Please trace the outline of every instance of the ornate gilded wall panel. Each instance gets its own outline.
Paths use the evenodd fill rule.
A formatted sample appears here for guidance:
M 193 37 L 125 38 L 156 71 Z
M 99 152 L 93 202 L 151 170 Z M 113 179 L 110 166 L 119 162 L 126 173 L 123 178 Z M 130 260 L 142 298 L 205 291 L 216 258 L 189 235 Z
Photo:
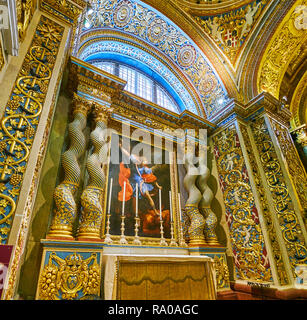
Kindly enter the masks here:
M 249 178 L 238 135 L 234 124 L 233 124 L 213 137 L 214 147 L 214 153 L 217 165 L 220 186 L 224 197 L 226 212 L 226 219 L 229 229 L 234 259 L 236 278 L 242 280 L 272 281 L 272 277 L 267 252 L 262 233 L 259 221 L 259 217 L 250 184 Z
M 275 213 L 277 214 L 279 225 L 292 269 L 294 278 L 296 277 L 295 270 L 296 265 L 306 263 L 307 259 L 307 251 L 304 236 L 295 211 L 292 199 L 291 199 L 287 185 L 279 162 L 277 156 L 265 119 L 262 117 L 255 120 L 251 127 L 262 165 L 262 169 L 264 170 L 267 180 L 267 184 L 271 193 L 272 198 L 274 205 Z
M 84 252 L 80 252 L 75 250 L 70 252 L 62 251 L 51 251 L 47 250 L 45 253 L 39 279 L 37 295 L 37 299 L 42 300 L 77 300 L 91 296 L 100 297 L 101 269 L 101 253 L 88 251 Z
M 46 17 L 42 16 L 37 27 L 32 41 L 14 85 L 1 122 L 0 135 L 0 202 L 0 233 L 1 243 L 6 243 L 8 238 L 14 215 L 28 159 L 32 146 L 36 130 L 38 126 L 42 109 L 46 96 L 53 69 L 63 34 L 64 28 Z
M 253 172 L 253 175 L 259 199 L 260 199 L 262 212 L 267 232 L 268 232 L 270 241 L 270 245 L 272 250 L 275 264 L 276 265 L 278 280 L 281 285 L 285 285 L 289 284 L 289 282 L 285 268 L 281 253 L 280 247 L 271 214 L 269 207 L 267 198 L 261 178 L 258 167 L 253 150 L 251 144 L 246 125 L 238 124 L 243 137 L 250 164 Z
M 264 54 L 260 64 L 257 80 L 258 92 L 266 91 L 272 94 L 275 98 L 279 99 L 279 91 L 282 80 L 288 66 L 296 55 L 296 53 L 307 39 L 307 34 L 303 27 L 304 15 L 302 9 L 307 4 L 307 0 L 300 0 L 295 3 L 292 8 L 283 20 L 279 27 L 272 38 Z
M 299 200 L 301 205 L 302 209 L 307 209 L 307 177 L 305 169 L 303 166 L 297 153 L 297 151 L 289 132 L 288 128 L 287 128 L 271 118 L 270 117 L 270 122 L 277 138 L 280 148 L 284 157 L 286 161 L 288 170 Z

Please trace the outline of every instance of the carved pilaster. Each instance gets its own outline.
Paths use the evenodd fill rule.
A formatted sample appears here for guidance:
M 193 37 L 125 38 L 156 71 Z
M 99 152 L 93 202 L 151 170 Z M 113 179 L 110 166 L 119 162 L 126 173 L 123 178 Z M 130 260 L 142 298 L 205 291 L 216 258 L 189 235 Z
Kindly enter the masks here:
M 248 171 L 242 148 L 235 123 L 231 123 L 228 127 L 222 129 L 212 137 L 214 145 L 214 154 L 217 166 L 219 183 L 223 194 L 226 212 L 226 220 L 229 230 L 230 239 L 234 258 L 235 272 L 235 279 L 242 280 L 254 280 L 264 282 L 271 282 L 273 281 L 270 263 L 268 259 L 268 255 L 263 233 L 261 229 L 259 214 L 256 205 Z
M 94 147 L 94 151 L 88 158 L 86 166 L 89 176 L 89 180 L 88 185 L 83 192 L 81 196 L 81 203 L 82 207 L 81 212 L 81 218 L 78 233 L 78 240 L 100 240 L 101 227 L 103 219 L 103 203 L 102 198 L 104 193 L 106 177 L 104 171 L 104 166 L 107 162 L 109 145 L 107 131 L 107 125 L 108 119 L 112 112 L 112 109 L 106 106 L 94 105 L 94 112 L 96 127 L 92 132 L 90 138 L 91 142 Z
M 47 238 L 58 238 L 73 239 L 72 230 L 77 211 L 76 204 L 74 196 L 80 182 L 80 166 L 78 160 L 84 152 L 86 144 L 85 141 L 85 137 L 83 131 L 86 125 L 87 114 L 90 108 L 90 103 L 84 99 L 80 98 L 75 93 L 74 100 L 73 121 L 70 123 L 68 128 L 70 140 L 70 147 L 62 156 L 62 165 L 65 173 L 64 180 L 61 184 L 57 186 L 54 192 L 55 212 L 53 219 Z
M 303 224 L 299 202 L 293 184 L 292 179 L 289 175 L 289 158 L 285 161 L 283 150 L 278 142 L 281 138 L 282 132 L 275 120 L 270 119 L 267 115 L 262 115 L 253 121 L 251 125 L 253 136 L 259 155 L 260 169 L 262 173 L 264 184 L 270 200 L 272 209 L 275 214 L 276 220 L 276 230 L 280 236 L 280 240 L 283 250 L 283 255 L 287 262 L 288 266 L 288 272 L 289 278 L 293 280 L 296 276 L 295 270 L 297 265 L 307 262 L 306 234 L 306 230 Z M 292 158 L 290 166 L 295 166 L 296 161 Z M 291 149 L 288 141 L 284 147 Z M 293 172 L 294 175 L 300 172 Z M 304 184 L 304 181 L 299 182 Z M 278 134 L 279 138 L 275 135 Z

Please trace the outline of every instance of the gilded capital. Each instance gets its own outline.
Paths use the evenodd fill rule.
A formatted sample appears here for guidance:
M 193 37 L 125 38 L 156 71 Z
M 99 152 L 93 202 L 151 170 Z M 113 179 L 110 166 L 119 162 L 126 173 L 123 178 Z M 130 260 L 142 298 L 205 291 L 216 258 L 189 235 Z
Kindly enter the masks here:
M 92 102 L 85 99 L 79 96 L 75 93 L 74 92 L 73 101 L 73 112 L 74 116 L 76 113 L 82 113 L 86 117 L 90 110 L 92 105 Z
M 106 123 L 111 116 L 113 112 L 113 108 L 111 108 L 107 105 L 102 105 L 95 103 L 94 104 L 93 109 L 93 113 L 95 120 L 96 124 L 98 122 L 102 122 Z

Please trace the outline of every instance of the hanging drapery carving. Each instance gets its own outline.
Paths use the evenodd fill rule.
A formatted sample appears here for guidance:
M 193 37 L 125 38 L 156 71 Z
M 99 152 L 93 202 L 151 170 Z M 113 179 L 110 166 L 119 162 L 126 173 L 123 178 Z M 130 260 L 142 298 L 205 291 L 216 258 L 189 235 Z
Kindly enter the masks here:
M 94 147 L 94 151 L 89 157 L 87 161 L 87 169 L 89 176 L 89 181 L 88 185 L 81 195 L 81 219 L 78 234 L 78 240 L 87 239 L 100 240 L 101 225 L 103 220 L 103 199 L 106 179 L 103 166 L 107 161 L 109 145 L 107 131 L 107 120 L 113 110 L 107 107 L 95 105 L 94 110 L 96 126 L 90 137 L 92 143 Z
M 63 182 L 57 186 L 54 192 L 54 199 L 56 208 L 55 213 L 50 230 L 46 238 L 68 238 L 73 239 L 72 233 L 73 225 L 76 215 L 77 208 L 74 196 L 80 182 L 80 167 L 78 160 L 85 150 L 85 138 L 83 131 L 86 125 L 87 114 L 90 108 L 90 103 L 87 101 L 79 97 L 75 93 L 74 98 L 74 120 L 69 125 L 69 136 L 71 141 L 69 149 L 62 155 L 62 164 L 65 174 Z

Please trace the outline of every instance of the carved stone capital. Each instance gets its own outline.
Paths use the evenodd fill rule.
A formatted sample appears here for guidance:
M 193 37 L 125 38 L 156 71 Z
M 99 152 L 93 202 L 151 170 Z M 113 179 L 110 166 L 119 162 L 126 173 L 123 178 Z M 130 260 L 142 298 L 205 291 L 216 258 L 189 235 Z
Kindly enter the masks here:
M 84 114 L 84 115 L 86 118 L 92 106 L 92 102 L 87 100 L 86 99 L 79 96 L 75 93 L 74 92 L 73 101 L 73 114 L 80 113 Z
M 107 123 L 112 114 L 114 109 L 109 107 L 106 103 L 106 105 L 102 105 L 95 103 L 94 102 L 93 109 L 93 113 L 96 124 L 98 122 L 102 122 Z

